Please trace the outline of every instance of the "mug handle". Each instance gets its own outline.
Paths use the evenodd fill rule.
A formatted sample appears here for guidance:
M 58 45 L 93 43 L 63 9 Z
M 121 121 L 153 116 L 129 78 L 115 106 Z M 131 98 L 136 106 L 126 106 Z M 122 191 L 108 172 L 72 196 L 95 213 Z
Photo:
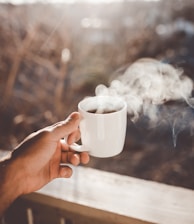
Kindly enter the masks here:
M 76 144 L 78 143 L 74 143 L 68 146 L 70 147 L 70 148 L 75 151 L 80 152 L 87 152 L 90 150 L 86 149 L 83 145 Z
M 70 149 L 71 149 L 78 152 L 89 152 L 90 150 L 85 148 L 83 145 L 80 145 L 76 143 L 72 143 L 74 144 L 69 145 Z M 63 140 L 67 145 L 67 137 L 69 136 L 67 136 L 63 138 Z

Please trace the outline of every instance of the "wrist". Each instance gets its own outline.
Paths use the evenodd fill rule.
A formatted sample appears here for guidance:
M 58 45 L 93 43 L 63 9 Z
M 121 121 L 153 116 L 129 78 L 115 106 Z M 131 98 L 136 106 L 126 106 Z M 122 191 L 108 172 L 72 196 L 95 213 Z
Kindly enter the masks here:
M 16 162 L 11 160 L 12 159 L 9 159 L 5 161 L 0 163 L 0 196 L 1 200 L 0 207 L 0 214 L 2 214 L 9 206 L 12 202 L 22 194 L 21 184 L 20 183 L 22 179 L 22 174 L 21 172 L 17 172 L 17 166 Z

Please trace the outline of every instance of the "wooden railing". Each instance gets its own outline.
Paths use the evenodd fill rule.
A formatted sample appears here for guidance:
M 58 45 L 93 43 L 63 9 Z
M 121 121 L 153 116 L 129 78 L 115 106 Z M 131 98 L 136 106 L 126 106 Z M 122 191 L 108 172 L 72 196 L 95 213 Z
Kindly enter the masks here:
M 22 197 L 13 204 L 7 212 L 2 222 L 9 224 L 15 223 L 22 224 L 98 224 L 139 224 L 148 223 L 171 224 L 194 224 L 194 191 L 187 189 L 176 187 L 154 182 L 130 177 L 83 167 L 74 168 L 74 176 L 69 179 L 57 179 L 46 186 L 39 191 Z

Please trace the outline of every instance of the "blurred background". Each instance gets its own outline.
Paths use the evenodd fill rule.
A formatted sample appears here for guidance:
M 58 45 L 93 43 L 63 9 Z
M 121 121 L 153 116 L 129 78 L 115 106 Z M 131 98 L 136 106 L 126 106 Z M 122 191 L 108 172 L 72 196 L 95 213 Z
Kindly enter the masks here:
M 145 1 L 141 0 L 99 1 L 77 1 L 69 0 L 62 3 L 55 1 L 35 1 L 14 2 L 1 1 L 0 6 L 0 150 L 12 150 L 27 134 L 65 118 L 73 111 L 77 110 L 77 103 L 86 96 L 95 95 L 95 89 L 97 85 L 102 84 L 109 85 L 110 81 L 123 73 L 131 63 L 142 57 L 149 57 L 173 64 L 177 68 L 183 68 L 186 75 L 194 80 L 194 0 L 155 0 Z M 136 125 L 128 118 L 127 135 L 124 150 L 121 154 L 113 158 L 105 159 L 92 158 L 88 166 L 94 168 L 183 187 L 194 189 L 194 154 L 193 133 L 186 126 L 178 135 L 176 148 L 173 144 L 172 131 L 169 126 L 162 127 L 148 128 L 145 122 L 140 120 Z

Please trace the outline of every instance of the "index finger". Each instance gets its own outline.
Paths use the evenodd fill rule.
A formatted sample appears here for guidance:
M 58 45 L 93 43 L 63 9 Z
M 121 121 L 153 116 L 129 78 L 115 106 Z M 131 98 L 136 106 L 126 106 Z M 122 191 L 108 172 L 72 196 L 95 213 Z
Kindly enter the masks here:
M 52 130 L 52 132 L 57 140 L 69 135 L 70 134 L 77 130 L 80 122 L 80 114 L 77 112 L 73 112 L 66 120 L 59 122 L 51 126 Z

